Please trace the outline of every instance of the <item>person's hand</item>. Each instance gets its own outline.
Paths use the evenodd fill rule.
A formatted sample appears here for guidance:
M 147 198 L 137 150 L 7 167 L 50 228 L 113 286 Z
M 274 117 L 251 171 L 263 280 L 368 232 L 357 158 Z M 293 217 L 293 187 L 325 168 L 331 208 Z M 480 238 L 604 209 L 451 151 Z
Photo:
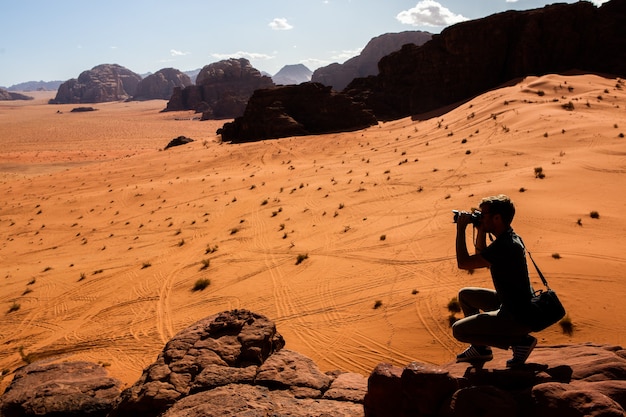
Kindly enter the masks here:
M 466 228 L 468 224 L 470 224 L 472 220 L 472 216 L 471 213 L 463 211 L 459 213 L 457 220 L 457 227 L 460 228 Z

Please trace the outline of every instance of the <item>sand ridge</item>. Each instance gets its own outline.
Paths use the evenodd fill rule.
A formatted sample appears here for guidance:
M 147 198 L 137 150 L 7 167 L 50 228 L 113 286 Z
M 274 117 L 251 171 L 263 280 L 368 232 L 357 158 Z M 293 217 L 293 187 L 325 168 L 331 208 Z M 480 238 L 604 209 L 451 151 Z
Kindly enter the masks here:
M 368 374 L 377 363 L 448 362 L 464 346 L 453 339 L 449 329 L 447 303 L 465 285 L 491 285 L 488 271 L 463 272 L 456 269 L 451 209 L 473 208 L 482 196 L 503 192 L 512 196 L 519 210 L 513 225 L 566 305 L 576 331 L 568 337 L 556 326 L 537 334 L 542 344 L 591 341 L 624 344 L 624 252 L 621 246 L 626 229 L 625 202 L 621 196 L 626 170 L 624 81 L 590 75 L 566 76 L 527 77 L 517 85 L 490 91 L 441 116 L 419 121 L 406 118 L 356 132 L 274 140 L 236 145 L 220 143 L 214 132 L 222 122 L 199 122 L 189 112 L 160 113 L 165 101 L 97 104 L 98 112 L 70 114 L 71 106 L 46 105 L 44 100 L 17 105 L 0 103 L 0 194 L 0 280 L 0 368 L 6 373 L 32 359 L 83 359 L 106 364 L 113 375 L 131 385 L 175 333 L 207 315 L 231 308 L 247 308 L 272 318 L 287 341 L 287 347 L 313 358 L 323 370 L 340 369 Z M 169 140 L 181 134 L 196 139 L 193 144 L 162 151 Z M 191 291 L 198 279 L 211 279 L 203 291 Z M 542 167 L 545 179 L 534 178 L 536 167 Z M 591 219 L 589 212 L 598 211 L 600 219 Z M 571 101 L 574 110 L 562 108 Z

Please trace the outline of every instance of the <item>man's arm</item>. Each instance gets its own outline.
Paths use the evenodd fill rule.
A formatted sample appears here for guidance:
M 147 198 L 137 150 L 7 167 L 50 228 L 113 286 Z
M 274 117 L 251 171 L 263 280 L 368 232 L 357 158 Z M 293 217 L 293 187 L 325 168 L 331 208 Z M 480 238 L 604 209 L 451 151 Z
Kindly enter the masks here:
M 456 251 L 457 265 L 459 269 L 468 270 L 489 267 L 490 263 L 479 254 L 486 246 L 486 233 L 480 228 L 478 228 L 478 232 L 476 246 L 476 254 L 470 255 L 467 248 L 466 239 L 466 229 L 470 220 L 469 216 L 460 216 L 457 222 Z

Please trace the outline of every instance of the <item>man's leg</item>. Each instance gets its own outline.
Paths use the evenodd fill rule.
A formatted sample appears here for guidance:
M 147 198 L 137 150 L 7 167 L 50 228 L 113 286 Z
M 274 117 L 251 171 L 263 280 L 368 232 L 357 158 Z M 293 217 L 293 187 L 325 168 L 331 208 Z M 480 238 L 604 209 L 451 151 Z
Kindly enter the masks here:
M 468 317 L 483 312 L 498 310 L 500 306 L 500 300 L 495 290 L 476 287 L 467 287 L 461 289 L 458 294 L 458 300 L 465 317 Z
M 503 315 L 499 315 L 497 310 L 467 317 L 456 322 L 452 327 L 453 334 L 456 339 L 460 341 L 472 344 L 474 346 L 492 346 L 507 350 L 511 345 L 517 345 L 524 340 L 530 331 L 529 327 L 521 324 L 509 317 Z

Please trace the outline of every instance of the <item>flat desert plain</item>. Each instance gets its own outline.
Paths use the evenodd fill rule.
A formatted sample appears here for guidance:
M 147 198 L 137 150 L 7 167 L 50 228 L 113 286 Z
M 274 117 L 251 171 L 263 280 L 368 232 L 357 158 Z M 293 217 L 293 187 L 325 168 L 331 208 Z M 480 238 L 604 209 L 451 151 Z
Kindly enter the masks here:
M 626 197 L 626 82 L 592 75 L 550 75 L 523 79 L 517 84 L 490 91 L 437 116 L 394 120 L 361 131 L 237 144 L 221 143 L 215 132 L 224 122 L 200 122 L 191 112 L 161 113 L 166 101 L 95 103 L 93 112 L 71 113 L 75 105 L 48 105 L 46 93 L 29 102 L 0 103 L 0 365 L 5 388 L 15 369 L 32 360 L 85 360 L 104 364 L 112 375 L 130 386 L 176 333 L 204 317 L 229 309 L 245 308 L 270 317 L 286 340 L 286 347 L 311 357 L 324 372 L 337 369 L 368 375 L 377 363 L 387 362 L 402 366 L 413 361 L 441 364 L 452 360 L 465 346 L 451 337 L 448 304 L 463 286 L 492 286 L 488 270 L 461 271 L 456 268 L 452 210 L 475 208 L 481 197 L 505 192 L 516 202 L 517 214 L 513 224 L 567 308 L 574 332 L 567 335 L 558 324 L 537 334 L 540 345 L 588 342 L 626 345 Z M 167 142 L 181 134 L 196 140 L 189 145 L 163 150 Z M 542 285 L 531 266 L 531 279 L 537 289 Z

